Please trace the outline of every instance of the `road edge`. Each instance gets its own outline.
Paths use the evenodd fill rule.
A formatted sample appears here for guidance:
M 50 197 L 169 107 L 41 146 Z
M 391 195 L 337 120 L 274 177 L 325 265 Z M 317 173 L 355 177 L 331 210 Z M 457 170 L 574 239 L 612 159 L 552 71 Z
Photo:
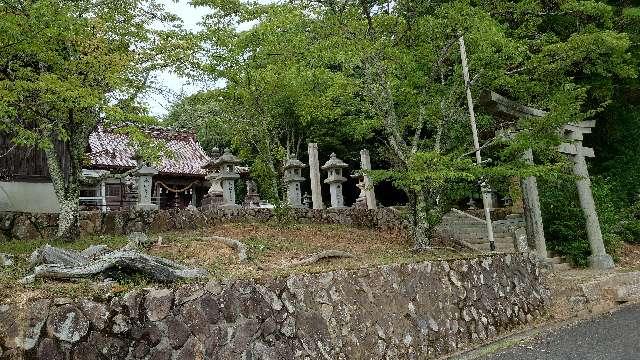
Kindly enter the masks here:
M 438 358 L 438 360 L 472 360 L 507 349 L 524 340 L 531 339 L 542 333 L 559 329 L 568 326 L 572 326 L 584 321 L 606 314 L 612 314 L 627 307 L 640 304 L 640 302 L 627 302 L 613 307 L 604 311 L 596 312 L 569 318 L 546 321 L 536 325 L 523 328 L 507 333 L 471 349 L 467 349 Z

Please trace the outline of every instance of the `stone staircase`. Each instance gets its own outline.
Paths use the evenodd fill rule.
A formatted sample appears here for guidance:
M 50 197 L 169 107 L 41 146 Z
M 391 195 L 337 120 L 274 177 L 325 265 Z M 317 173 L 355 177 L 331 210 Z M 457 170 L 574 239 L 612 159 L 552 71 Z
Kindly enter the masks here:
M 470 248 L 480 251 L 489 251 L 490 249 L 487 233 L 486 224 L 484 220 L 456 209 L 452 209 L 452 211 L 446 214 L 438 228 L 439 233 L 443 236 L 449 238 Z M 516 240 L 524 234 L 524 220 L 521 218 L 511 218 L 513 219 L 498 220 L 493 222 L 494 238 L 497 252 L 514 252 L 518 243 Z M 526 246 L 526 235 L 524 235 L 524 246 Z

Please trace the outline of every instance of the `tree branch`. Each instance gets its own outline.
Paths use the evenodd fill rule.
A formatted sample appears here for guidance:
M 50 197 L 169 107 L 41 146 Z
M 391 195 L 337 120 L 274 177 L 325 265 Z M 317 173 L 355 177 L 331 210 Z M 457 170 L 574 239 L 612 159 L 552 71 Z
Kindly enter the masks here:
M 294 267 L 308 265 L 315 263 L 323 259 L 328 258 L 350 258 L 355 257 L 351 254 L 343 251 L 333 250 L 327 250 L 312 255 L 302 260 L 294 261 L 287 265 L 289 267 Z
M 229 238 L 217 236 L 210 236 L 202 239 L 205 240 L 212 240 L 224 243 L 226 245 L 234 249 L 238 252 L 238 257 L 240 262 L 245 262 L 247 259 L 246 247 L 243 243 L 237 240 Z

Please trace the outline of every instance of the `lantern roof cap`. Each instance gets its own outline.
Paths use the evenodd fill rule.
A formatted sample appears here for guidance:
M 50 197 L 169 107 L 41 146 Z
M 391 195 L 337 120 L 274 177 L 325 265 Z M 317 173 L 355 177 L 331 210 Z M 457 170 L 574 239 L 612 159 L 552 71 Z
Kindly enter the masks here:
M 232 154 L 229 148 L 225 148 L 223 155 L 219 157 L 215 160 L 215 164 L 217 165 L 224 164 L 238 164 L 242 161 Z
M 296 154 L 290 154 L 288 158 L 284 164 L 284 169 L 299 168 L 303 168 L 308 166 L 296 158 Z
M 341 168 L 345 168 L 349 166 L 337 157 L 335 153 L 330 154 L 330 158 L 322 167 L 323 170 L 334 169 Z

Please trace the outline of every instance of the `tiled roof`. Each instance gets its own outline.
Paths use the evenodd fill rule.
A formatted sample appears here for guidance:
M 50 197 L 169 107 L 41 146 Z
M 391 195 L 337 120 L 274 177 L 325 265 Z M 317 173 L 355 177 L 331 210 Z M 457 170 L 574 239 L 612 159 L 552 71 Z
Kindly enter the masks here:
M 195 139 L 195 134 L 154 127 L 145 130 L 153 139 L 164 141 L 167 148 L 174 154 L 169 158 L 162 159 L 160 163 L 153 166 L 162 174 L 189 175 L 205 175 L 206 171 L 202 168 L 210 159 Z M 132 159 L 134 152 L 126 135 L 116 133 L 107 129 L 99 128 L 90 135 L 89 143 L 90 149 L 91 168 L 109 169 L 122 168 L 132 168 L 136 166 L 136 162 Z

